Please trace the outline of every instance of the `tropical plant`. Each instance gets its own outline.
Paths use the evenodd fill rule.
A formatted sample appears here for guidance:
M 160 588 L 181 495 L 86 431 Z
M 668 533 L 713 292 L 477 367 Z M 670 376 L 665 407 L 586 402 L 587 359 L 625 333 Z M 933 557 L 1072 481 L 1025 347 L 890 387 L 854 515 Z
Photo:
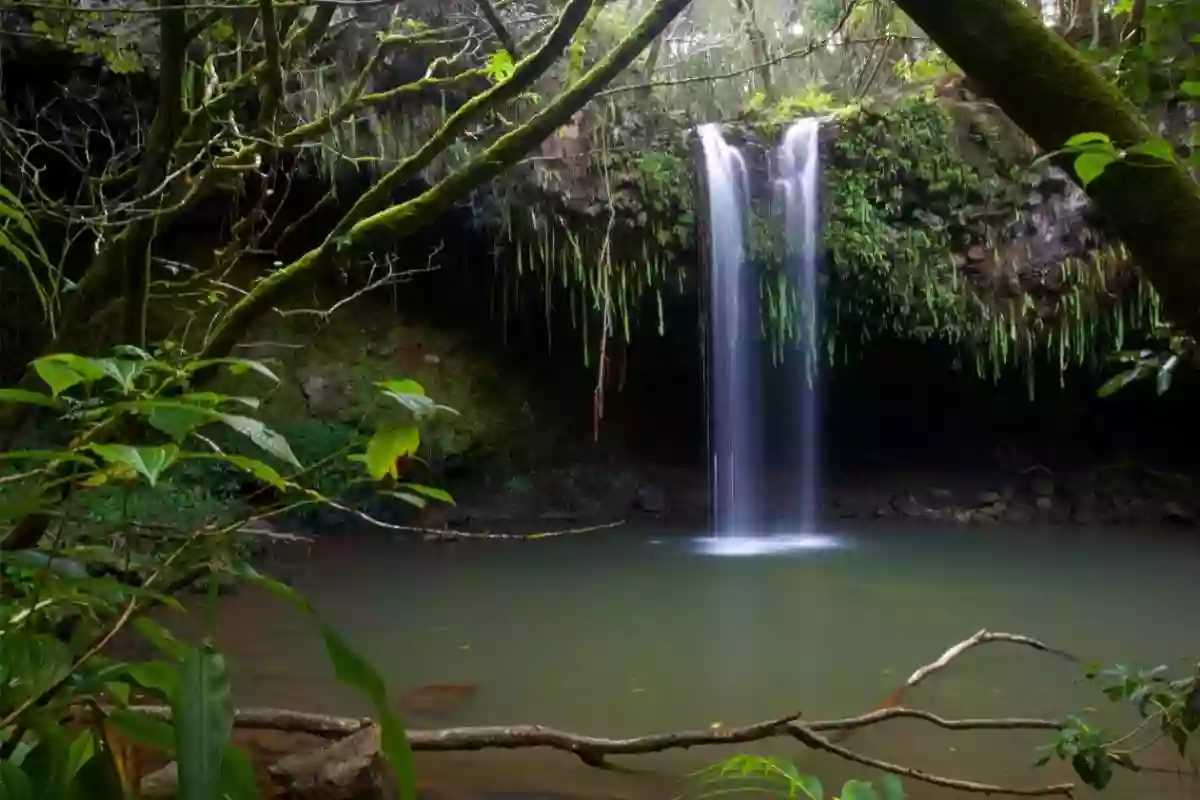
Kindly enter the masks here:
M 44 537 L 13 547 L 13 523 L 6 527 L 0 559 L 0 780 L 6 797 L 121 798 L 137 793 L 141 774 L 123 755 L 122 737 L 157 749 L 177 760 L 180 798 L 257 797 L 252 769 L 245 755 L 229 745 L 234 717 L 227 664 L 212 642 L 218 587 L 228 579 L 252 583 L 273 592 L 312 619 L 339 678 L 367 695 L 381 727 L 384 752 L 395 770 L 405 798 L 416 797 L 411 760 L 403 725 L 388 703 L 385 683 L 372 667 L 293 590 L 254 569 L 245 546 L 255 535 L 246 526 L 301 505 L 332 503 L 305 482 L 328 462 L 359 462 L 364 478 L 401 503 L 451 502 L 445 491 L 403 480 L 403 467 L 419 447 L 421 424 L 433 415 L 454 412 L 435 403 L 414 380 L 384 381 L 377 388 L 396 410 L 374 433 L 308 467 L 301 466 L 286 439 L 254 417 L 258 397 L 224 395 L 195 386 L 206 369 L 255 374 L 272 383 L 278 380 L 266 363 L 238 358 L 190 359 L 176 349 L 125 346 L 106 359 L 54 353 L 31 364 L 46 390 L 0 389 L 0 403 L 30 405 L 51 416 L 57 441 L 43 449 L 0 452 L 0 520 L 21 520 L 34 513 L 49 520 Z M 189 464 L 219 465 L 244 473 L 257 497 L 247 515 L 186 528 L 131 516 L 98 526 L 77 513 L 90 492 L 162 488 Z M 208 586 L 208 636 L 198 645 L 183 644 L 145 614 L 157 606 L 182 607 L 175 593 L 198 583 Z M 126 628 L 136 631 L 160 652 L 158 660 L 129 662 L 110 655 L 109 646 Z M 146 701 L 162 703 L 168 711 L 145 706 Z

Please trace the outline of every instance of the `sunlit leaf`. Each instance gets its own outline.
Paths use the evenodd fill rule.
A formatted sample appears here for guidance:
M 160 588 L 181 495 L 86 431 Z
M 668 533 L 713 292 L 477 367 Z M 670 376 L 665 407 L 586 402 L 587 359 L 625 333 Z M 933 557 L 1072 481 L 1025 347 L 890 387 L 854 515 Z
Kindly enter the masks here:
M 1074 148 L 1092 144 L 1107 144 L 1111 145 L 1111 139 L 1106 134 L 1098 132 L 1086 132 L 1071 136 L 1064 144 L 1064 148 Z
M 228 747 L 233 725 L 233 712 L 229 676 L 224 659 L 212 646 L 205 645 L 195 648 L 182 665 L 179 695 L 172 708 L 175 724 L 179 787 L 178 800 L 211 800 L 218 795 L 225 751 Z
M 1191 98 L 1200 98 L 1200 80 L 1185 80 L 1180 85 L 1180 91 L 1184 94 Z
M 419 431 L 414 427 L 406 426 L 381 430 L 372 437 L 368 444 L 365 455 L 368 474 L 376 481 L 389 474 L 394 478 L 398 477 L 396 461 L 415 452 L 419 446 Z
M 54 397 L 56 397 L 64 391 L 84 381 L 83 376 L 59 362 L 40 359 L 32 363 L 33 367 L 41 379 L 49 386 Z
M 179 448 L 172 444 L 154 447 L 139 447 L 117 444 L 92 444 L 87 447 L 107 462 L 126 465 L 146 478 L 151 486 L 155 486 L 160 475 L 175 462 L 179 454 Z

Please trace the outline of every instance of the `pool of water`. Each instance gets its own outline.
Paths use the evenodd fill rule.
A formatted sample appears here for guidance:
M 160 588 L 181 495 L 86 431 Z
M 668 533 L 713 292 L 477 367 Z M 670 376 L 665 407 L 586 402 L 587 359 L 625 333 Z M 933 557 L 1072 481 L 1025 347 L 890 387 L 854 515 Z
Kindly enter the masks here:
M 381 668 L 397 695 L 422 684 L 477 684 L 470 701 L 425 725 L 540 723 L 590 734 L 617 736 L 753 722 L 800 710 L 810 719 L 858 714 L 873 707 L 916 669 L 980 628 L 1023 633 L 1093 661 L 1180 666 L 1200 658 L 1195 615 L 1200 539 L 1183 532 L 879 527 L 763 541 L 730 541 L 629 531 L 595 533 L 539 541 L 421 545 L 374 534 L 321 538 L 306 557 L 278 568 L 326 617 Z M 308 623 L 263 594 L 247 591 L 226 599 L 218 636 L 233 661 L 238 702 L 337 713 L 366 712 L 361 700 L 337 684 Z M 974 649 L 912 692 L 906 702 L 949 716 L 1050 716 L 1094 706 L 1115 730 L 1135 719 L 1080 682 L 1078 666 L 1026 648 L 995 644 Z M 588 768 L 569 755 L 551 752 L 497 752 L 424 756 L 421 768 L 472 796 L 506 791 L 665 800 L 690 793 L 680 776 L 736 751 L 707 748 L 619 759 L 638 774 L 615 774 Z M 845 743 L 872 755 L 958 778 L 1030 786 L 1071 778 L 1067 770 L 1031 767 L 1046 733 L 944 731 L 906 720 L 857 733 Z M 1119 776 L 1104 796 L 1124 800 L 1200 797 L 1192 765 L 1155 746 L 1145 760 L 1164 771 Z M 788 756 L 832 785 L 849 776 L 872 778 L 872 771 L 806 752 L 794 741 L 779 740 L 736 750 Z M 952 797 L 958 794 L 905 781 L 910 797 Z

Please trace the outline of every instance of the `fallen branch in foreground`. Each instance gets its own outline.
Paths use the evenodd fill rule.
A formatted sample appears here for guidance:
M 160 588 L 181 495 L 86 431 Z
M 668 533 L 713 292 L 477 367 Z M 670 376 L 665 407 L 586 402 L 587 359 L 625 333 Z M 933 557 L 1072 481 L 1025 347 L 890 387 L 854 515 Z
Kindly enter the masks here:
M 413 751 L 464 751 L 544 747 L 571 753 L 588 765 L 605 769 L 608 756 L 647 754 L 694 747 L 741 744 L 781 737 L 791 737 L 808 746 L 884 771 L 939 786 L 977 793 L 1023 796 L 1070 795 L 1073 784 L 1060 784 L 1037 787 L 1006 787 L 944 777 L 865 756 L 828 740 L 820 732 L 858 729 L 894 719 L 919 719 L 949 730 L 1058 730 L 1059 721 L 1031 718 L 947 719 L 923 710 L 897 707 L 873 711 L 859 716 L 801 723 L 799 713 L 739 727 L 680 731 L 621 739 L 588 736 L 537 725 L 466 727 L 407 731 Z M 379 730 L 370 720 L 276 709 L 256 708 L 236 710 L 235 727 L 313 734 L 339 740 L 328 747 L 287 756 L 270 769 L 273 776 L 288 788 L 315 787 L 323 782 L 341 783 L 342 777 L 373 764 L 379 752 Z M 141 706 L 131 709 L 160 720 L 169 720 L 171 715 L 167 706 Z
M 407 731 L 413 751 L 462 751 L 543 747 L 571 753 L 591 767 L 613 768 L 606 760 L 609 756 L 646 754 L 703 746 L 741 744 L 788 736 L 812 749 L 824 751 L 849 761 L 920 782 L 964 792 L 1026 797 L 1071 796 L 1075 784 L 1065 783 L 1028 787 L 1012 787 L 948 778 L 855 752 L 822 733 L 846 733 L 896 719 L 916 719 L 950 730 L 1060 730 L 1060 721 L 1034 718 L 947 719 L 927 711 L 899 706 L 898 702 L 858 716 L 837 719 L 801 721 L 799 713 L 739 727 L 680 731 L 621 739 L 588 736 L 537 725 L 465 727 Z M 333 716 L 277 709 L 252 708 L 235 711 L 235 727 L 312 734 L 337 740 L 327 746 L 288 755 L 269 768 L 271 780 L 290 797 L 327 796 L 331 786 L 344 792 L 379 785 L 380 729 L 370 719 Z M 948 665 L 961 654 L 981 644 L 1003 642 L 1025 646 L 1074 660 L 1071 656 L 1030 637 L 984 630 L 950 647 L 938 659 L 916 670 L 891 697 L 896 697 Z M 170 720 L 171 712 L 167 706 L 138 706 L 133 709 L 159 720 Z M 174 782 L 170 768 L 155 773 L 155 797 Z

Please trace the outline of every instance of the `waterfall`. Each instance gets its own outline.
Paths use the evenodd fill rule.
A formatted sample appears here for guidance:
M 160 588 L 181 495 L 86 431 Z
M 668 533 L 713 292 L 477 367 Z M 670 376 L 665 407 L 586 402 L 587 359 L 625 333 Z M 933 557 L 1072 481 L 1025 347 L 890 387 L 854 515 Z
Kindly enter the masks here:
M 803 372 L 797 381 L 798 447 L 799 464 L 796 487 L 800 533 L 809 533 L 815 530 L 818 520 L 819 456 L 820 452 L 819 391 L 820 335 L 817 256 L 819 247 L 820 122 L 816 119 L 804 119 L 793 124 L 786 131 L 777 152 L 777 189 L 783 200 L 786 250 L 786 267 L 799 291 L 802 357 L 798 366 Z
M 753 534 L 758 523 L 761 459 L 759 425 L 761 411 L 757 376 L 757 285 L 746 264 L 745 234 L 749 191 L 746 166 L 740 152 L 725 141 L 717 124 L 705 124 L 697 130 L 703 154 L 703 174 L 707 205 L 709 298 L 710 311 L 708 340 L 710 408 L 711 482 L 714 522 L 718 536 Z

